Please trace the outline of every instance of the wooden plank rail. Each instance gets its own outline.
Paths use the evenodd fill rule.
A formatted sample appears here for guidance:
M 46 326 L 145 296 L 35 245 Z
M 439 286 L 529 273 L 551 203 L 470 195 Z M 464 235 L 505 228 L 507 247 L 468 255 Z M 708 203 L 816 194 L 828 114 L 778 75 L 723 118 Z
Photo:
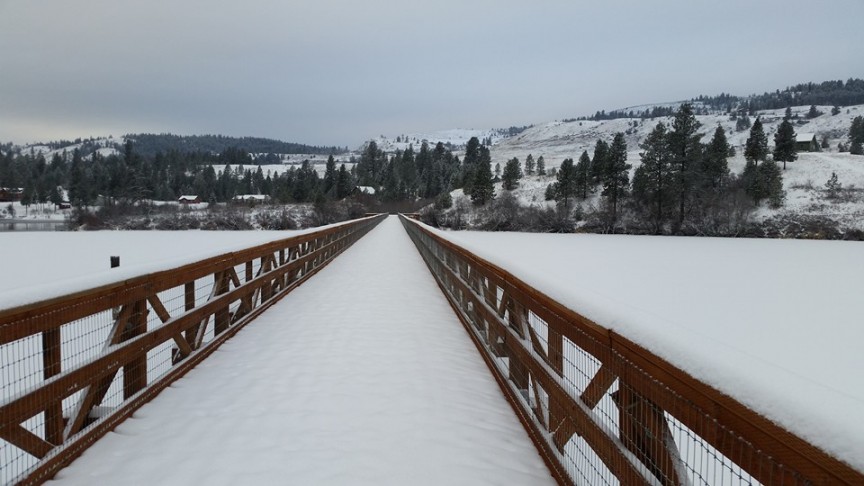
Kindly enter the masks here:
M 2 394 L 0 398 L 0 483 L 40 484 L 50 478 L 98 439 L 194 366 L 255 317 L 314 274 L 380 222 L 386 215 L 375 215 L 174 268 L 0 312 L 0 351 L 17 359 L 3 364 Z M 39 343 L 36 353 L 32 344 Z
M 789 485 L 864 484 L 864 474 L 786 430 L 626 338 L 563 306 L 503 269 L 454 244 L 422 224 L 402 216 L 401 221 L 495 377 L 555 477 L 561 484 L 752 484 Z

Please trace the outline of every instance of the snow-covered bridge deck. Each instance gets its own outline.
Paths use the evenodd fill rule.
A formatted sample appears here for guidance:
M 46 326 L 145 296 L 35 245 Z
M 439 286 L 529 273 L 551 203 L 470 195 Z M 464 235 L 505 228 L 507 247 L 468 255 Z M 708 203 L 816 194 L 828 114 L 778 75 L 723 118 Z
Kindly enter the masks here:
M 69 484 L 552 484 L 548 470 L 397 219 L 391 216 L 310 280 L 292 292 L 218 349 L 213 355 L 98 442 L 54 478 L 56 483 Z

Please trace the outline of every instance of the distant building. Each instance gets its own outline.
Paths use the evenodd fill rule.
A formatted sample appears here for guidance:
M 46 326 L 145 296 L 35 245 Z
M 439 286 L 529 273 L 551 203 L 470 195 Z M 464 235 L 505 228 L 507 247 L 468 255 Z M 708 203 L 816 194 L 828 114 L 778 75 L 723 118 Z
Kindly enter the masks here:
M 236 202 L 240 202 L 259 203 L 266 202 L 270 200 L 270 195 L 252 194 L 246 194 L 242 195 L 237 195 L 232 199 Z
M 56 205 L 57 209 L 63 210 L 66 209 L 71 209 L 72 205 L 69 201 L 61 201 L 60 203 Z
M 819 146 L 816 137 L 816 133 L 800 133 L 796 135 L 796 150 L 799 152 L 807 152 L 818 151 Z
M 200 198 L 196 195 L 182 195 L 178 198 L 178 202 L 181 204 L 196 204 L 201 203 L 201 202 Z
M 0 202 L 16 202 L 21 200 L 23 195 L 23 188 L 11 188 L 0 187 Z

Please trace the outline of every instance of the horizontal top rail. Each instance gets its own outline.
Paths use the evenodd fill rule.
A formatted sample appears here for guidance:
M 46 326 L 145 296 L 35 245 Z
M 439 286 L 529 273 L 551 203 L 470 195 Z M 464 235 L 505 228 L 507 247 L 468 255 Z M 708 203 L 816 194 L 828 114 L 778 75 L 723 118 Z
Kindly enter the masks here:
M 725 434 L 711 432 L 696 419 L 690 407 L 695 407 L 721 430 L 728 431 L 745 444 L 777 463 L 779 469 L 791 470 L 809 484 L 864 484 L 864 474 L 769 420 L 728 395 L 699 380 L 635 342 L 563 305 L 501 267 L 482 258 L 454 243 L 425 225 L 404 217 L 402 222 L 410 232 L 415 232 L 427 241 L 431 257 L 437 260 L 450 279 L 464 281 L 456 295 L 477 294 L 467 314 L 480 315 L 479 321 L 495 320 L 496 316 L 512 315 L 516 305 L 522 306 L 548 324 L 549 344 L 546 350 L 538 346 L 536 336 L 531 335 L 534 351 L 546 359 L 545 366 L 551 363 L 552 334 L 559 334 L 575 343 L 602 363 L 612 378 L 618 377 L 641 396 L 650 397 L 651 405 L 673 416 L 698 434 L 701 427 L 705 432 L 700 438 L 731 458 L 733 446 L 724 441 Z M 733 459 L 744 470 L 763 483 L 790 484 L 794 482 L 777 481 L 770 473 Z M 499 294 L 496 302 L 496 288 Z

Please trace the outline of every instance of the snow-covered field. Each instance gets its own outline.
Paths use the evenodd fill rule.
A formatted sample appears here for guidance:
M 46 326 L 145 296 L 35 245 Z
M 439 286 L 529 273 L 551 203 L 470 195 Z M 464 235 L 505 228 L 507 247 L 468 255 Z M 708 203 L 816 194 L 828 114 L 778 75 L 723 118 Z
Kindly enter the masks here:
M 170 232 L 152 231 L 102 231 L 98 232 L 0 232 L 0 274 L 14 277 L 0 280 L 0 309 L 7 308 L 106 284 L 200 260 L 223 253 L 242 249 L 298 234 L 303 231 L 174 231 Z M 110 269 L 110 256 L 120 256 L 121 267 Z
M 553 298 L 602 325 L 628 337 L 725 393 L 864 472 L 864 355 L 861 351 L 864 334 L 861 318 L 864 313 L 864 245 L 858 242 L 664 237 L 463 232 L 441 232 L 447 238 L 501 266 Z
M 26 221 L 44 221 L 48 220 L 61 222 L 65 220 L 71 211 L 68 209 L 57 209 L 53 203 L 38 203 L 25 206 L 18 202 L 0 202 L 0 221 L 12 219 Z
M 299 287 L 220 348 L 216 353 L 133 415 L 58 474 L 53 484 L 350 484 L 354 485 L 409 484 L 451 485 L 554 484 L 551 475 L 397 219 L 391 216 L 308 282 Z

